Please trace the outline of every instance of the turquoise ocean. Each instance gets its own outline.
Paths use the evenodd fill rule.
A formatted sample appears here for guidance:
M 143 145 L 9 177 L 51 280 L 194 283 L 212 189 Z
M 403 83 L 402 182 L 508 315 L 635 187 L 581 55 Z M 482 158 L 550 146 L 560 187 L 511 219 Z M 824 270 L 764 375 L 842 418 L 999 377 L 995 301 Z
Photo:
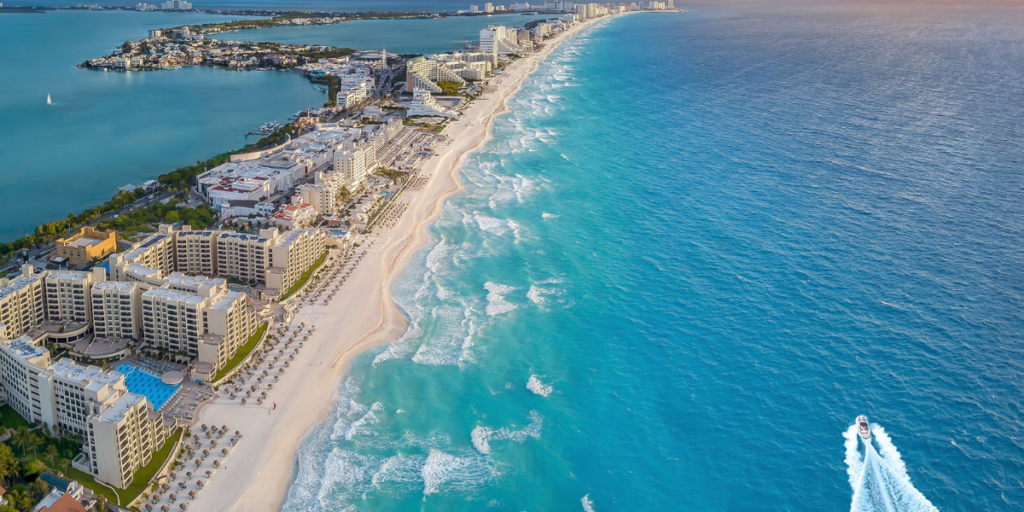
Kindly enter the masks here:
M 426 247 L 417 252 L 391 292 L 411 323 L 404 338 L 359 356 L 337 391 L 337 405 L 329 420 L 313 428 L 299 450 L 283 511 L 624 511 L 1021 510 L 1024 506 L 1024 416 L 1023 411 L 1024 183 L 1024 8 L 942 5 L 868 6 L 852 4 L 823 7 L 708 7 L 685 14 L 639 14 L 600 22 L 558 47 L 513 99 L 490 140 L 460 171 L 466 191 L 449 199 Z M 858 413 L 869 415 L 875 436 L 868 446 L 849 429 Z

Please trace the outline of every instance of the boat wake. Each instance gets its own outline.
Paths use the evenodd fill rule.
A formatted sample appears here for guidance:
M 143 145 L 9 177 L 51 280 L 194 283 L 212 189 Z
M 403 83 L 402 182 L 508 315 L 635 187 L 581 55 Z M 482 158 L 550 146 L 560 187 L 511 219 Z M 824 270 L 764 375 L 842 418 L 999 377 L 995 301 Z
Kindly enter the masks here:
M 938 512 L 937 508 L 912 485 L 904 464 L 898 451 L 883 428 L 873 424 L 871 429 L 872 439 L 862 441 L 855 423 L 844 433 L 848 473 L 853 493 L 851 512 Z

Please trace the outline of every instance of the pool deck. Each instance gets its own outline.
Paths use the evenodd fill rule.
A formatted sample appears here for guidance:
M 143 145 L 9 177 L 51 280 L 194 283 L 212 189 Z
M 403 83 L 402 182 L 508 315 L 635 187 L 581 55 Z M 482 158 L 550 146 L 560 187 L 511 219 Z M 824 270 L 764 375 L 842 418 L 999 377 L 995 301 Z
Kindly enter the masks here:
M 217 398 L 217 394 L 209 385 L 198 383 L 186 378 L 175 392 L 168 397 L 157 411 L 166 416 L 172 418 L 181 424 L 194 426 L 199 416 L 200 411 Z M 150 358 L 138 358 L 130 357 L 112 363 L 107 367 L 114 369 L 123 364 L 129 365 L 152 376 L 159 382 L 162 374 L 167 371 L 179 371 L 185 373 L 183 365 L 154 360 Z

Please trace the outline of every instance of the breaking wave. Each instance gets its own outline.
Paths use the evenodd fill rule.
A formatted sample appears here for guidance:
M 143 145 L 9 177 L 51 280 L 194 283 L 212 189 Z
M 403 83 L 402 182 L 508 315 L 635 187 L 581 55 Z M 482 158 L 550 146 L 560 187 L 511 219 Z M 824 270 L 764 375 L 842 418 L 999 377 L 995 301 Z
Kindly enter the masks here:
M 547 398 L 553 390 L 553 386 L 544 384 L 536 375 L 531 375 L 528 380 L 526 386 L 528 390 L 536 394 Z
M 540 437 L 543 421 L 543 416 L 536 411 L 530 411 L 530 417 L 531 421 L 527 426 L 520 430 L 513 430 L 507 427 L 503 427 L 496 430 L 482 426 L 475 427 L 471 433 L 471 438 L 473 446 L 480 453 L 484 455 L 490 454 L 491 451 L 490 442 L 507 440 L 521 443 L 530 437 L 535 439 Z

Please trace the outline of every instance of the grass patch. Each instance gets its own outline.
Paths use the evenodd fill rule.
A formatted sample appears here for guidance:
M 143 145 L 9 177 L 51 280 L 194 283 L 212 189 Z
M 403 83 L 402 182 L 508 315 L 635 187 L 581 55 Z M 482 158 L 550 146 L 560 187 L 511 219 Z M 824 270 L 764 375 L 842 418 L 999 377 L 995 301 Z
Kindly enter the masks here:
M 270 322 L 264 322 L 257 330 L 236 353 L 236 355 L 227 362 L 224 368 L 216 372 L 212 380 L 215 382 L 238 366 L 255 348 L 259 340 L 267 330 Z
M 65 477 L 77 481 L 90 489 L 95 493 L 103 495 L 109 503 L 127 505 L 144 491 L 153 477 L 170 455 L 172 449 L 181 436 L 183 431 L 179 428 L 176 432 L 169 437 L 161 448 L 153 454 L 151 461 L 145 466 L 137 471 L 133 478 L 133 482 L 128 488 L 115 492 L 111 488 L 97 482 L 91 474 L 75 469 L 69 465 L 63 473 Z M 46 464 L 47 458 L 39 458 Z
M 324 252 L 322 256 L 308 269 L 302 273 L 299 279 L 295 283 L 279 300 L 282 302 L 287 299 L 301 288 L 308 280 L 313 273 L 318 270 L 326 259 L 329 253 L 329 250 Z
M 0 409 L 0 421 L 4 427 L 16 429 L 23 426 L 30 428 L 33 426 L 26 420 L 15 410 L 8 404 L 4 404 Z
M 146 490 L 150 481 L 171 455 L 171 452 L 184 431 L 180 428 L 166 440 L 160 450 L 154 453 L 151 462 L 136 472 L 133 479 L 133 483 L 123 491 L 119 492 L 123 497 L 123 501 L 125 504 L 129 503 Z

